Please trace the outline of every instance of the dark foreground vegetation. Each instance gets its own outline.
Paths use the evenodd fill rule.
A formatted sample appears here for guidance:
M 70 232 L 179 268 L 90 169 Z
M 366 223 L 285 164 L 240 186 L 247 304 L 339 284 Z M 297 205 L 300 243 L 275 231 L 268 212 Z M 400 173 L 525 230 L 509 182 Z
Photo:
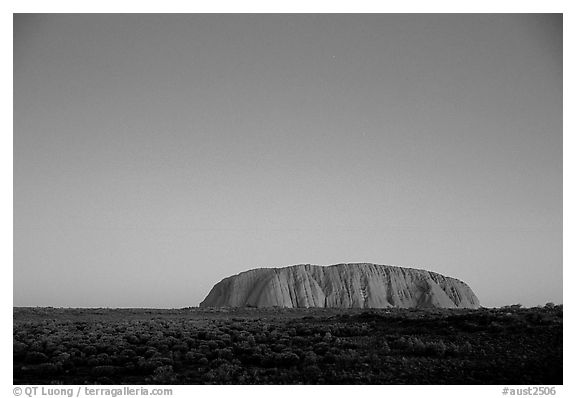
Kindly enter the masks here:
M 201 309 L 195 308 L 175 310 L 15 308 L 13 334 L 14 384 L 391 384 L 562 384 L 562 306 L 547 305 L 543 308 L 522 309 L 517 306 L 498 309 L 460 310 L 350 310 L 328 309 Z

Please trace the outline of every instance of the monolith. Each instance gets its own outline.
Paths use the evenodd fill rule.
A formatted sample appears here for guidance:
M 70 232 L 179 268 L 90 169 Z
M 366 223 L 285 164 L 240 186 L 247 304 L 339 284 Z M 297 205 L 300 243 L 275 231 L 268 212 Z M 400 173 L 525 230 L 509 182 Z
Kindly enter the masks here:
M 469 286 L 460 280 L 425 270 L 367 263 L 353 263 L 324 266 L 305 264 L 279 268 L 262 268 L 250 270 L 224 279 L 215 285 L 199 306 L 204 307 L 274 307 L 297 308 L 322 307 L 339 308 L 479 308 L 480 302 Z

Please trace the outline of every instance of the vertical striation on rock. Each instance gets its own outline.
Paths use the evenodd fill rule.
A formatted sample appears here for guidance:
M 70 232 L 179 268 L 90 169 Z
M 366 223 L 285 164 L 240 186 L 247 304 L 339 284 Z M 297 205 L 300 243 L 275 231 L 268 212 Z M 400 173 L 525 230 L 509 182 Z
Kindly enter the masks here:
M 324 266 L 305 264 L 279 268 L 263 268 L 250 270 L 224 279 L 215 285 L 200 306 L 205 307 L 274 307 L 299 308 L 320 307 L 343 308 L 385 308 L 389 307 L 408 308 L 476 308 L 480 306 L 479 301 L 469 286 L 460 280 L 424 270 L 366 263 L 353 263 Z

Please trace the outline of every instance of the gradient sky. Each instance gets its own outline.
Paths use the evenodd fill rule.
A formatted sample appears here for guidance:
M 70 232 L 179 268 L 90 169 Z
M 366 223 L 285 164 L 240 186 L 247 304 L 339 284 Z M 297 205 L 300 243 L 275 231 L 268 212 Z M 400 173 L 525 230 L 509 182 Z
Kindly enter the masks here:
M 225 277 L 255 267 L 278 267 L 301 263 L 369 262 L 423 268 L 467 281 L 484 305 L 562 303 L 562 15 L 375 15 L 52 15 L 16 15 L 14 19 L 14 306 L 180 307 L 198 305 L 215 283 Z

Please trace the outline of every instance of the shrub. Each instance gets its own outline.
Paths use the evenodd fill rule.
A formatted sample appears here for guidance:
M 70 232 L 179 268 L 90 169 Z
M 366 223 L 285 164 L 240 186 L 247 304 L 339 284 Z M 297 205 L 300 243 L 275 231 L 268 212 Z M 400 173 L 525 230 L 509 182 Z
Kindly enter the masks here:
M 290 367 L 296 365 L 300 362 L 300 357 L 296 354 L 292 352 L 288 351 L 287 351 L 276 355 L 276 362 L 279 367 Z
M 439 356 L 439 357 L 443 356 L 446 352 L 447 348 L 443 341 L 440 341 L 436 342 L 426 343 L 426 352 L 431 355 L 434 356 Z
M 143 372 L 148 373 L 153 371 L 157 368 L 163 365 L 161 361 L 154 359 L 140 359 L 136 364 L 137 368 Z
M 387 342 L 386 341 L 382 341 L 379 346 L 379 352 L 382 354 L 389 354 L 391 350 Z
M 98 352 L 98 350 L 93 345 L 90 345 L 83 347 L 82 352 L 83 350 L 84 354 L 88 356 L 97 354 Z
M 113 380 L 112 380 L 108 377 L 98 377 L 96 380 L 96 384 L 103 385 L 109 385 L 114 384 Z
M 43 377 L 51 376 L 57 373 L 60 369 L 55 364 L 49 363 L 42 363 L 38 364 L 24 367 L 23 370 L 24 372 L 38 376 Z
M 223 363 L 218 367 L 209 371 L 203 377 L 204 381 L 210 383 L 214 383 L 225 384 L 235 382 L 240 376 L 240 368 L 236 365 L 231 364 L 227 363 Z
M 152 377 L 152 381 L 157 384 L 175 384 L 177 379 L 173 369 L 171 365 L 165 365 L 167 366 L 162 366 L 155 369 Z
M 216 354 L 218 358 L 229 359 L 231 359 L 235 356 L 230 348 L 224 348 L 222 349 L 218 349 L 216 350 Z
M 125 349 L 120 352 L 120 355 L 125 356 L 131 358 L 136 356 L 136 352 L 134 350 L 130 349 Z M 107 355 L 105 354 L 100 354 L 103 355 Z
M 29 351 L 41 352 L 44 351 L 44 347 L 42 343 L 39 341 L 33 341 L 30 345 Z
M 329 347 L 328 343 L 324 342 L 319 342 L 321 343 L 317 343 L 314 347 L 314 351 L 318 354 L 323 355 L 328 351 Z
M 96 357 L 102 365 L 108 365 L 111 363 L 111 359 L 109 355 L 106 353 L 101 353 L 97 355 L 96 356 Z
M 446 343 L 446 355 L 451 355 L 455 356 L 459 354 L 459 350 L 457 345 L 455 343 L 451 342 L 450 341 L 447 345 Z
M 402 336 L 401 338 L 397 339 L 394 343 L 394 348 L 403 351 L 419 355 L 425 353 L 426 349 L 426 345 L 419 338 L 412 336 L 406 337 Z
M 111 361 L 115 364 L 122 366 L 131 361 L 133 357 L 130 357 L 125 355 L 119 354 L 121 355 L 115 355 L 111 357 Z
M 60 353 L 52 357 L 52 361 L 55 362 L 62 362 L 70 360 L 71 356 L 69 353 Z
M 314 381 L 318 381 L 316 380 L 321 376 L 322 372 L 319 366 L 315 365 L 308 365 L 304 367 L 303 372 L 306 376 Z
M 152 348 L 148 348 L 144 353 L 144 355 L 142 355 L 146 358 L 150 358 L 158 354 L 158 351 L 156 349 Z
M 459 350 L 458 351 L 463 354 L 468 354 L 472 352 L 472 346 L 470 342 L 466 341 L 465 343 L 459 346 Z
M 15 359 L 20 359 L 24 358 L 29 347 L 25 344 L 17 341 L 13 343 L 13 355 Z
M 408 340 L 406 337 L 403 336 L 398 339 L 396 339 L 393 343 L 393 348 L 396 349 L 403 350 L 407 349 L 409 345 Z
M 140 344 L 140 338 L 133 334 L 129 335 L 128 334 L 125 338 L 128 343 L 135 345 Z
M 343 351 L 336 355 L 336 363 L 340 366 L 346 368 L 350 367 L 357 361 L 358 357 L 357 353 L 354 351 L 349 349 Z
M 304 337 L 300 336 L 296 336 L 292 338 L 292 344 L 296 346 L 305 346 L 308 344 L 308 340 Z
M 318 362 L 319 358 L 317 354 L 313 351 L 308 351 L 304 353 L 304 363 L 311 365 L 315 364 Z
M 283 344 L 279 343 L 277 344 L 273 344 L 271 348 L 272 348 L 272 351 L 277 352 L 281 352 L 287 348 L 287 346 Z
M 331 352 L 326 352 L 322 358 L 323 362 L 328 363 L 335 363 L 337 359 L 337 355 L 335 353 Z
M 298 325 L 295 329 L 296 335 L 301 336 L 308 336 L 312 334 L 312 332 L 310 328 L 306 326 L 302 325 Z
M 410 350 L 412 352 L 420 355 L 425 353 L 427 349 L 426 345 L 418 338 L 412 338 L 411 340 L 412 344 Z
M 28 352 L 25 357 L 25 362 L 31 364 L 38 364 L 48 362 L 49 358 L 43 353 L 35 351 L 31 351 L 33 352 Z
M 102 365 L 104 366 L 97 366 L 93 368 L 92 367 L 91 373 L 93 376 L 98 377 L 102 377 L 106 376 L 107 377 L 112 376 L 118 373 L 119 368 L 114 366 L 106 365 Z

